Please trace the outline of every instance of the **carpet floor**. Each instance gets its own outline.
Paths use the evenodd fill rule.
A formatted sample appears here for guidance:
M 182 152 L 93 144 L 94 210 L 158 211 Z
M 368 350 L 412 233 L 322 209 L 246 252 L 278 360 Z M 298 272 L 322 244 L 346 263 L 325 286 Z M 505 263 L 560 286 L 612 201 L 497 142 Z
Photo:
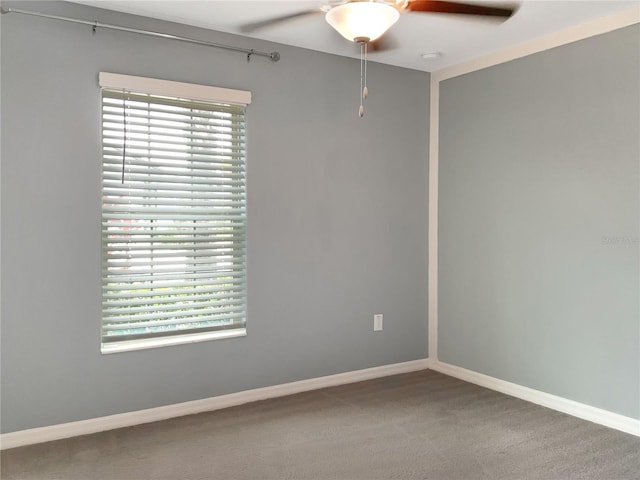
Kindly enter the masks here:
M 170 479 L 198 480 L 211 479 L 456 479 L 595 479 L 599 480 L 640 479 L 640 438 L 585 421 L 431 371 L 425 370 L 258 402 L 207 413 L 3 451 L 1 455 L 1 479 L 42 479 L 123 480 Z

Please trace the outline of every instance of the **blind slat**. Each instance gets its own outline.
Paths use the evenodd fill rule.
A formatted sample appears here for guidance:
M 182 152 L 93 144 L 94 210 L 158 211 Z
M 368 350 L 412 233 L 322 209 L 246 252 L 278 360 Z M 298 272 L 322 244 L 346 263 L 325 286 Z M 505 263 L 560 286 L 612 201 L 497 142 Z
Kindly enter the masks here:
M 205 315 L 227 315 L 233 312 L 243 311 L 244 307 L 244 298 L 237 298 L 232 301 L 215 303 L 210 301 L 186 304 L 168 303 L 164 305 L 152 305 L 144 307 L 112 308 L 107 308 L 103 309 L 103 316 L 107 322 L 124 324 L 145 322 L 145 324 L 161 319 L 166 319 L 175 322 L 176 317 L 202 316 Z M 112 328 L 119 328 L 115 324 Z
M 128 283 L 123 281 L 110 283 L 107 287 L 103 285 L 103 300 L 110 298 L 119 298 L 120 295 L 125 296 L 131 293 L 131 297 L 140 296 L 147 294 L 152 297 L 152 292 L 162 292 L 176 290 L 174 294 L 179 295 L 179 290 L 188 286 L 199 286 L 233 288 L 245 285 L 243 276 L 230 278 L 227 276 L 223 279 L 218 280 L 211 277 L 204 277 L 187 279 L 185 278 L 178 281 L 168 280 L 163 281 L 155 280 L 152 282 L 132 282 Z M 145 288 L 140 288 L 143 283 Z
M 188 158 L 182 159 L 173 159 L 169 161 L 163 161 L 156 157 L 144 159 L 144 166 L 147 168 L 154 167 L 152 168 L 180 169 L 184 168 L 191 169 L 201 169 L 206 171 L 210 170 L 224 172 L 240 172 L 244 171 L 244 165 L 242 159 L 227 158 L 223 158 L 213 155 L 193 155 Z M 116 155 L 112 155 L 105 153 L 103 157 L 103 168 L 112 172 L 115 166 L 120 168 L 114 171 L 121 171 L 122 163 L 122 150 Z
M 224 176 L 214 173 L 207 175 L 201 175 L 189 177 L 182 175 L 172 174 L 168 171 L 163 175 L 153 175 L 153 171 L 147 174 L 141 173 L 134 173 L 128 172 L 125 165 L 125 182 L 131 182 L 138 187 L 148 185 L 155 183 L 160 184 L 168 183 L 173 184 L 182 184 L 186 185 L 190 184 L 219 186 L 224 187 L 238 187 L 244 185 L 245 180 L 243 175 Z M 122 170 L 119 173 L 107 171 L 103 173 L 103 184 L 115 187 L 118 185 L 118 181 L 122 182 Z
M 242 286 L 238 286 L 232 288 L 226 287 L 224 291 L 219 288 L 210 288 L 187 287 L 177 290 L 156 292 L 156 296 L 142 296 L 122 298 L 116 297 L 108 299 L 105 305 L 110 309 L 114 307 L 135 307 L 152 304 L 175 303 L 174 295 L 177 293 L 181 294 L 181 302 L 199 301 L 204 298 L 209 300 L 214 299 L 224 299 L 230 297 L 230 293 L 235 298 L 242 298 L 244 294 L 244 290 Z M 194 292 L 190 294 L 182 292 Z
M 120 238 L 108 239 L 109 252 L 105 252 L 105 259 L 112 255 L 122 255 L 126 253 L 138 254 L 146 252 L 150 255 L 157 253 L 168 253 L 175 252 L 177 256 L 190 252 L 196 253 L 209 251 L 213 254 L 218 255 L 222 253 L 237 252 L 244 255 L 245 247 L 245 239 L 239 239 L 230 244 L 203 236 L 204 237 L 181 241 L 180 237 L 157 238 L 149 234 L 145 235 L 140 234 Z M 103 237 L 108 235 L 103 234 Z
M 172 326 L 176 327 L 181 326 L 188 328 L 190 324 L 208 322 L 231 322 L 235 323 L 234 320 L 238 318 L 237 312 L 232 311 L 224 314 L 204 314 L 197 320 L 190 320 L 194 315 L 190 312 L 185 312 L 185 316 L 170 319 L 158 320 L 154 320 L 116 324 L 111 324 L 104 328 L 107 332 L 117 332 L 125 330 L 136 329 L 142 328 L 147 329 L 155 327 L 163 327 Z
M 184 143 L 188 140 L 199 139 L 207 139 L 211 140 L 234 137 L 244 137 L 244 124 L 227 120 L 217 121 L 218 127 L 216 131 L 211 130 L 212 125 L 210 120 L 206 119 L 198 120 L 192 119 L 188 122 L 177 119 L 150 119 L 145 115 L 132 115 L 126 111 L 124 116 L 121 112 L 103 115 L 103 131 L 107 138 L 124 136 L 125 124 L 128 137 L 130 133 L 134 137 L 138 135 L 152 136 L 168 143 Z M 180 127 L 178 132 L 176 127 Z

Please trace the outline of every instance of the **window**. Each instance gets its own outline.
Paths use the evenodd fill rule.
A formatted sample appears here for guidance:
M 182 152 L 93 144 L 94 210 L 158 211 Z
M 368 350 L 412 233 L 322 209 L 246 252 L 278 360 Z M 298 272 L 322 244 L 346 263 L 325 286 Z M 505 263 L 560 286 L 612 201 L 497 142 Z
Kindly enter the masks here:
M 252 96 L 247 92 L 106 73 L 101 73 L 102 119 L 102 352 L 107 353 L 242 335 L 246 334 L 246 192 L 245 173 L 246 128 L 245 110 Z

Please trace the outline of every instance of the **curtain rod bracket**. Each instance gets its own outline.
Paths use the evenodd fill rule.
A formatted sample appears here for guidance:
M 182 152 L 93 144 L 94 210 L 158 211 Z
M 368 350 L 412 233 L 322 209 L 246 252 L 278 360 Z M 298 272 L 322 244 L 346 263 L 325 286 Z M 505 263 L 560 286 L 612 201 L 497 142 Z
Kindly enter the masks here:
M 278 51 L 270 52 L 265 52 L 210 42 L 164 33 L 146 30 L 130 28 L 122 26 L 109 24 L 103 24 L 96 21 L 90 21 L 73 18 L 52 15 L 36 12 L 17 9 L 0 7 L 0 14 L 15 13 L 35 16 L 39 17 L 64 21 L 92 26 L 92 32 L 95 34 L 98 27 L 108 29 L 140 34 L 154 37 L 174 40 L 216 48 L 239 52 L 247 54 L 247 60 L 250 61 L 251 56 L 255 55 L 268 58 L 275 63 L 280 59 L 280 55 Z

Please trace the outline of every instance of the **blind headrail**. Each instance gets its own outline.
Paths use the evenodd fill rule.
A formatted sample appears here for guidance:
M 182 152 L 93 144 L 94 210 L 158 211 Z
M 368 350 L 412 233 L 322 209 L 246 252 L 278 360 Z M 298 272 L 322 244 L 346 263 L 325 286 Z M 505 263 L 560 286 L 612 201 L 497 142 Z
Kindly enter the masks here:
M 270 52 L 266 52 L 210 42 L 206 41 L 159 32 L 147 30 L 130 28 L 118 25 L 101 23 L 97 21 L 91 21 L 74 18 L 59 16 L 24 10 L 11 8 L 0 8 L 0 14 L 16 13 L 81 24 L 91 26 L 95 32 L 97 28 L 101 28 L 145 35 L 158 38 L 162 38 L 200 45 L 243 53 L 247 55 L 247 61 L 250 61 L 251 57 L 255 55 L 259 56 L 266 57 L 275 62 L 280 59 L 280 55 L 278 51 Z

